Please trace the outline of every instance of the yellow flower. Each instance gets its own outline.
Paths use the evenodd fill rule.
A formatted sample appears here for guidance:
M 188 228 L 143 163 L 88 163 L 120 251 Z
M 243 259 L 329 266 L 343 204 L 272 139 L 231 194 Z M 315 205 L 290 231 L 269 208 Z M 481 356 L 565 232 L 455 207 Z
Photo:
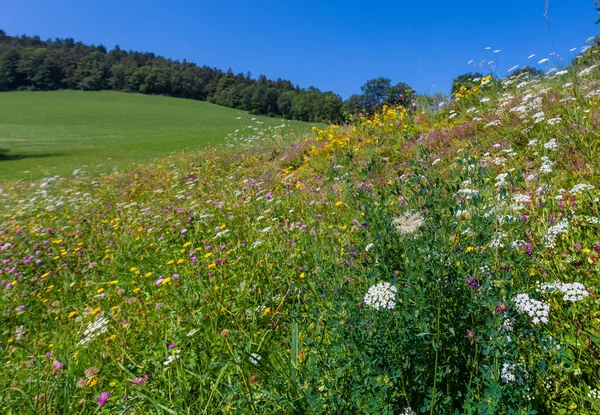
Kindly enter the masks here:
M 302 272 L 299 277 L 301 278 L 299 279 L 303 279 L 305 277 L 305 273 L 303 272 Z
M 104 290 L 104 288 L 99 288 L 96 292 L 99 294 L 103 292 Z
M 466 253 L 469 253 L 473 251 L 475 249 L 471 246 L 470 246 L 466 248 Z
M 100 307 L 96 307 L 91 313 L 93 315 L 95 315 L 101 311 L 101 308 Z
M 212 254 L 210 251 L 208 254 L 207 252 L 204 256 L 205 259 L 211 256 Z
M 109 282 L 109 285 L 116 285 L 118 282 L 118 280 L 113 280 Z
M 138 269 L 136 267 L 132 267 L 131 269 L 130 267 L 130 272 L 136 272 Z
M 73 317 L 78 313 L 74 311 L 73 311 L 69 313 L 68 316 L 69 319 Z
M 186 242 L 183 246 L 183 248 L 185 248 L 191 245 L 193 243 L 189 242 Z
M 265 308 L 264 313 L 264 315 L 266 315 L 270 313 L 271 309 L 272 308 L 269 307 Z
M 147 272 L 145 275 L 145 277 L 149 277 L 152 276 L 152 272 Z
M 164 285 L 170 282 L 171 281 L 171 277 L 169 277 L 165 278 L 162 282 L 161 285 Z
M 176 261 L 172 260 L 169 260 L 167 263 L 167 265 L 170 265 L 174 263 Z
M 177 264 L 182 264 L 184 261 L 184 259 L 179 259 L 177 262 Z
M 336 207 L 339 207 L 343 205 L 343 202 L 339 201 L 338 200 L 335 204 Z
M 141 288 L 139 287 L 133 290 L 134 293 L 139 293 L 141 290 Z

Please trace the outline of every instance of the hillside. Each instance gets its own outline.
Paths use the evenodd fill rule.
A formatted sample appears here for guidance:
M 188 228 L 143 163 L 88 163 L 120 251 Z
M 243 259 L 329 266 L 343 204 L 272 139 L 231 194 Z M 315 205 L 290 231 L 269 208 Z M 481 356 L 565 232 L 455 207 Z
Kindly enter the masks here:
M 50 176 L 70 177 L 74 174 L 99 172 L 106 173 L 116 170 L 130 169 L 134 164 L 167 154 L 195 150 L 224 143 L 226 136 L 239 130 L 245 133 L 256 128 L 273 127 L 287 123 L 286 134 L 309 130 L 309 124 L 250 115 L 244 111 L 231 109 L 204 102 L 185 99 L 101 91 L 96 92 L 74 91 L 51 91 L 47 92 L 12 92 L 0 93 L 0 182 L 20 180 L 35 180 Z
M 571 67 L 538 80 L 526 73 L 500 82 L 489 77 L 477 80 L 441 110 L 391 108 L 343 127 L 315 128 L 313 134 L 297 140 L 234 137 L 228 147 L 191 152 L 139 165 L 131 172 L 2 186 L 0 330 L 4 334 L 0 359 L 5 375 L 0 380 L 0 406 L 6 414 L 38 413 L 383 414 L 597 414 L 600 410 L 600 260 L 598 101 L 600 73 L 593 50 Z

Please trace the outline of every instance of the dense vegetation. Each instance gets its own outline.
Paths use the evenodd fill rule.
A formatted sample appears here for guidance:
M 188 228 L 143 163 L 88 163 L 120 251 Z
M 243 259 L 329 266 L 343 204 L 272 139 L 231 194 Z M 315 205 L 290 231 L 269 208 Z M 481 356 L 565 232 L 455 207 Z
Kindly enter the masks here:
M 108 173 L 115 170 L 124 171 L 150 159 L 184 151 L 189 152 L 223 143 L 227 135 L 237 130 L 248 132 L 283 124 L 280 119 L 249 115 L 245 112 L 194 100 L 106 91 L 63 91 L 33 92 L 24 91 L 0 93 L 0 183 L 21 180 L 38 180 L 44 177 L 59 175 L 63 177 L 81 173 Z M 285 120 L 286 127 L 279 134 L 292 135 L 296 132 L 304 134 L 310 131 L 311 124 Z
M 17 183 L 1 187 L 0 280 L 0 317 L 1 347 L 0 408 L 4 414 L 55 413 L 417 414 L 597 414 L 600 410 L 600 204 L 598 158 L 600 72 L 595 47 L 570 67 L 539 80 L 526 73 L 500 81 L 487 77 L 461 92 L 443 109 L 391 107 L 355 119 L 352 125 L 319 129 L 303 140 L 287 139 L 272 128 L 234 133 L 223 148 L 165 158 L 126 173 Z

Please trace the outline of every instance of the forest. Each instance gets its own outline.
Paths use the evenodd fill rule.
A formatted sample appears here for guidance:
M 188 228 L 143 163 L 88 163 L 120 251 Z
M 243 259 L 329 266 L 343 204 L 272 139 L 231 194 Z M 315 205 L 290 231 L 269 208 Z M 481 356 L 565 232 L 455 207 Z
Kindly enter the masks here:
M 245 110 L 255 114 L 312 122 L 342 123 L 351 115 L 364 111 L 370 113 L 377 111 L 384 105 L 411 105 L 414 99 L 414 90 L 402 81 L 394 86 L 388 78 L 379 78 L 368 81 L 361 87 L 362 94 L 353 95 L 345 102 L 339 95 L 329 91 L 324 92 L 315 87 L 301 88 L 290 81 L 279 78 L 274 80 L 261 75 L 254 79 L 249 72 L 236 74 L 230 69 L 226 71 L 185 61 L 176 61 L 148 52 L 127 51 L 115 46 L 111 51 L 102 45 L 87 45 L 71 38 L 42 40 L 39 36 L 10 36 L 0 29 L 0 91 L 23 90 L 43 91 L 65 89 L 93 91 L 108 90 L 177 97 L 206 101 L 228 107 Z

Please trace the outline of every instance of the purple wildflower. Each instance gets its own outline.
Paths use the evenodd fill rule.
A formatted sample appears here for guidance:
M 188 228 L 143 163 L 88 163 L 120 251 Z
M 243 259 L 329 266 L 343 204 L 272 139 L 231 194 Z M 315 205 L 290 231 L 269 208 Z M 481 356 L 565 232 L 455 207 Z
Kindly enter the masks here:
M 499 313 L 504 313 L 508 311 L 508 306 L 505 302 L 501 301 L 500 301 L 497 306 L 495 310 Z
M 468 286 L 472 288 L 472 289 L 476 289 L 480 287 L 480 286 L 475 276 L 469 276 L 471 277 L 467 277 L 466 281 L 467 281 Z
M 105 405 L 111 395 L 109 392 L 104 392 L 99 395 L 97 403 L 99 404 L 97 405 Z

